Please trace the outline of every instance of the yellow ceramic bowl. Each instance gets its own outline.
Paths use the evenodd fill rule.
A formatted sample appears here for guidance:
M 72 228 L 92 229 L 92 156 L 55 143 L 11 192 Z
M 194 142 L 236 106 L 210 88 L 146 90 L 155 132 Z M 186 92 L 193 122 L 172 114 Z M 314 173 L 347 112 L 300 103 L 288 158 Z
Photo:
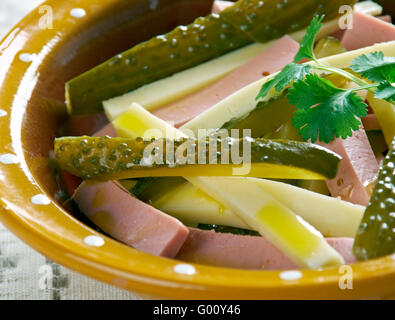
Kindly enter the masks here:
M 57 203 L 55 181 L 46 159 L 52 147 L 55 133 L 65 120 L 62 108 L 56 108 L 64 99 L 64 82 L 96 65 L 100 62 L 144 39 L 168 31 L 178 24 L 190 22 L 194 14 L 206 14 L 211 6 L 210 0 L 165 0 L 160 2 L 143 0 L 49 0 L 21 21 L 0 44 L 0 201 L 0 220 L 15 234 L 38 251 L 61 264 L 89 276 L 117 286 L 155 297 L 190 299 L 195 298 L 245 299 L 336 298 L 388 297 L 395 294 L 395 257 L 391 256 L 352 265 L 353 289 L 341 289 L 343 271 L 336 268 L 312 271 L 304 270 L 299 272 L 247 271 L 188 264 L 183 264 L 174 260 L 157 257 L 137 251 L 94 231 L 73 217 Z

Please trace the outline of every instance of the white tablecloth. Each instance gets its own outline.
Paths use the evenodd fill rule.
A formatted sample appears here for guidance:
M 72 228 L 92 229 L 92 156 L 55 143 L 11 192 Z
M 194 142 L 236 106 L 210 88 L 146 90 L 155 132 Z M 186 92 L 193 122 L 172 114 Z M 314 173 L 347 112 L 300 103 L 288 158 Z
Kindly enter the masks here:
M 138 299 L 136 296 L 130 293 L 93 280 L 78 274 L 54 263 L 32 249 L 22 242 L 7 230 L 0 223 L 0 300 L 9 299 L 47 299 L 51 300 L 68 299 Z M 0 38 L 2 38 L 12 26 L 18 22 L 25 14 L 40 4 L 43 0 L 0 0 Z M 47 276 L 52 274 L 52 278 Z

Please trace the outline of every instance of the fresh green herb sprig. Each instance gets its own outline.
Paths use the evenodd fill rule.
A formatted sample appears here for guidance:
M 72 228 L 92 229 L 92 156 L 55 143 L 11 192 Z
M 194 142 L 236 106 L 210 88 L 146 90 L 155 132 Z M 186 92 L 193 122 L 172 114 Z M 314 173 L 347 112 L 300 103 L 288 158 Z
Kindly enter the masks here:
M 367 104 L 355 93 L 362 90 L 372 91 L 378 99 L 382 99 L 395 103 L 395 57 L 385 57 L 382 52 L 375 52 L 360 56 L 352 61 L 350 68 L 364 79 L 358 77 L 351 73 L 339 68 L 324 65 L 319 62 L 314 53 L 314 44 L 317 35 L 322 26 L 323 17 L 316 16 L 311 22 L 301 43 L 293 62 L 289 64 L 271 80 L 264 84 L 256 98 L 257 100 L 265 98 L 272 89 L 280 92 L 285 88 L 290 86 L 289 93 L 287 97 L 290 103 L 297 107 L 292 122 L 305 142 L 310 139 L 313 143 L 318 140 L 327 143 L 339 137 L 344 139 L 352 135 L 353 131 L 358 130 L 361 123 L 360 118 L 367 115 Z M 325 79 L 313 72 L 317 70 L 339 75 L 357 84 L 357 88 L 347 89 L 339 88 L 330 81 Z M 313 60 L 314 64 L 297 64 L 303 59 Z

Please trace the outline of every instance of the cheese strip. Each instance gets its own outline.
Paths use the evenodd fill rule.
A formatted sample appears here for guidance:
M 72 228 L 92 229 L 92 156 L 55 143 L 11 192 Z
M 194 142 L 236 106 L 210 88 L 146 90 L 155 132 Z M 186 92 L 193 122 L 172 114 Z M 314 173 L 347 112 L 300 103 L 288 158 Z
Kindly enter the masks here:
M 189 230 L 178 220 L 131 196 L 129 192 L 125 189 L 117 182 L 111 181 L 94 183 L 84 181 L 77 189 L 73 196 L 73 198 L 84 213 L 94 224 L 113 237 L 139 250 L 156 255 L 168 257 L 174 257 L 178 252 L 181 247 L 188 236 Z
M 255 183 L 266 192 L 304 219 L 322 233 L 325 237 L 354 237 L 356 233 L 364 212 L 365 206 L 356 205 L 333 197 L 323 195 L 285 183 L 263 179 L 253 178 L 247 178 Z M 246 229 L 251 228 L 228 208 L 211 196 L 205 193 L 195 186 L 188 182 L 184 182 L 162 194 L 158 197 L 151 200 L 153 205 L 157 208 L 173 216 L 190 225 L 195 225 L 201 223 L 223 225 Z
M 365 207 L 357 205 L 332 197 L 327 196 L 285 183 L 263 179 L 249 178 L 259 185 L 263 190 L 271 195 L 316 228 L 326 237 L 354 237 L 362 217 Z M 247 229 L 251 228 L 228 208 L 201 190 L 190 183 L 186 181 L 152 198 L 148 199 L 156 208 L 177 218 L 189 225 L 195 225 L 201 223 L 223 225 Z M 110 123 L 102 132 L 112 137 L 116 137 L 115 129 Z M 142 115 L 149 114 L 146 110 L 143 109 Z M 139 113 L 141 108 L 135 112 Z M 169 127 L 167 123 L 164 127 Z
M 191 228 L 187 239 L 175 258 L 187 262 L 211 265 L 222 267 L 247 269 L 262 270 L 285 270 L 296 269 L 297 265 L 263 237 L 243 235 L 238 235 L 226 233 L 218 233 L 212 230 L 202 230 Z M 347 264 L 357 261 L 352 253 L 353 238 L 327 238 L 328 243 L 341 254 Z
M 238 90 L 261 78 L 266 75 L 276 72 L 280 70 L 292 61 L 299 49 L 299 43 L 288 36 L 284 36 L 264 51 L 227 75 L 212 84 L 176 101 L 152 111 L 154 115 L 170 123 L 175 127 L 179 127 Z
M 244 178 L 224 177 L 189 177 L 185 178 L 205 192 L 215 197 L 223 204 L 231 209 L 242 220 L 253 229 L 257 230 L 295 262 L 299 266 L 307 268 L 316 268 L 324 266 L 337 265 L 344 263 L 344 260 L 339 253 L 330 246 L 319 232 L 300 217 L 296 215 L 289 209 L 263 190 L 256 184 Z M 118 132 L 135 138 L 136 134 L 133 130 L 133 123 L 129 123 L 127 128 L 123 128 Z M 158 120 L 151 114 L 152 121 L 148 122 L 148 118 L 143 119 L 147 127 L 153 122 L 153 129 Z M 141 106 L 135 104 L 131 107 L 138 113 L 138 109 L 145 111 Z M 163 136 L 169 133 L 163 132 Z M 173 132 L 178 132 L 175 128 Z
M 186 179 L 215 198 L 229 208 L 254 229 L 256 230 L 301 267 L 312 268 L 342 264 L 343 259 L 325 240 L 319 232 L 300 217 L 296 215 L 288 208 L 282 204 L 256 184 L 245 178 L 233 177 L 186 177 Z
M 145 108 L 150 111 L 180 99 L 209 85 L 228 74 L 249 61 L 254 57 L 263 52 L 278 41 L 278 39 L 263 43 L 254 43 L 233 51 L 224 55 L 206 62 L 194 67 L 175 74 L 171 76 L 151 83 L 123 95 L 107 100 L 103 102 L 104 109 L 111 122 L 128 109 L 131 103 L 135 102 L 141 105 Z M 337 19 L 324 23 L 317 36 L 317 40 L 327 36 L 339 30 L 339 24 Z M 362 11 L 369 14 L 380 14 L 381 7 L 369 1 L 361 7 L 362 2 L 355 7 L 355 11 Z M 300 42 L 307 30 L 301 30 L 289 35 L 293 40 Z
M 107 116 L 112 121 L 128 109 L 129 105 L 134 102 L 138 103 L 148 110 L 153 110 L 186 96 L 214 82 L 247 62 L 274 44 L 278 39 L 263 43 L 254 43 L 245 47 L 238 49 L 219 57 L 194 67 L 175 74 L 170 77 L 165 78 L 146 85 L 126 94 L 104 101 L 103 106 Z M 336 19 L 325 24 L 316 38 L 320 39 L 338 30 L 338 24 Z M 296 41 L 300 41 L 303 37 L 306 30 L 302 30 L 288 35 Z
M 256 97 L 263 84 L 275 77 L 276 73 L 255 82 L 234 93 L 211 108 L 207 110 L 180 128 L 180 130 L 188 129 L 197 134 L 198 129 L 207 128 L 220 128 L 227 122 L 235 118 L 240 118 L 253 110 L 257 106 Z M 352 60 L 363 54 L 378 51 L 382 51 L 387 56 L 395 56 L 395 41 L 391 41 L 352 51 L 320 59 L 319 61 L 325 65 L 341 68 L 348 67 L 351 63 Z M 272 92 L 264 99 L 267 100 L 273 98 L 276 93 Z

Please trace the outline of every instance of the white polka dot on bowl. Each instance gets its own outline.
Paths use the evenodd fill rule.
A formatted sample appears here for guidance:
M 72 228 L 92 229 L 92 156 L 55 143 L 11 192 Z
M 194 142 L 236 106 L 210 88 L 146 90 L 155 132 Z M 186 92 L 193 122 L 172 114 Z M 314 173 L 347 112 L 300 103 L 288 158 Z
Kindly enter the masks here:
M 0 155 L 0 163 L 5 164 L 15 164 L 19 163 L 19 161 L 16 155 L 12 154 L 2 154 L 4 155 Z
M 302 278 L 302 273 L 300 271 L 296 270 L 287 270 L 289 271 L 284 271 L 280 273 L 280 278 L 283 280 L 297 280 L 301 278 Z
M 70 11 L 70 15 L 75 18 L 81 18 L 85 16 L 86 15 L 86 11 L 84 9 L 80 8 L 75 8 Z
M 21 53 L 19 56 L 19 59 L 24 62 L 32 62 L 34 60 L 35 56 L 34 54 L 25 53 Z
M 98 236 L 92 235 L 88 236 L 84 239 L 84 242 L 88 245 L 95 247 L 99 247 L 103 246 L 105 242 L 104 239 Z
M 196 268 L 195 270 L 194 266 L 187 264 L 178 264 L 174 267 L 174 271 L 177 273 L 187 275 L 194 275 L 196 272 Z
M 36 205 L 48 205 L 52 202 L 51 201 L 46 195 L 42 194 L 37 194 L 31 198 L 31 202 Z
M 3 117 L 7 115 L 7 112 L 3 110 L 0 109 L 0 117 Z

